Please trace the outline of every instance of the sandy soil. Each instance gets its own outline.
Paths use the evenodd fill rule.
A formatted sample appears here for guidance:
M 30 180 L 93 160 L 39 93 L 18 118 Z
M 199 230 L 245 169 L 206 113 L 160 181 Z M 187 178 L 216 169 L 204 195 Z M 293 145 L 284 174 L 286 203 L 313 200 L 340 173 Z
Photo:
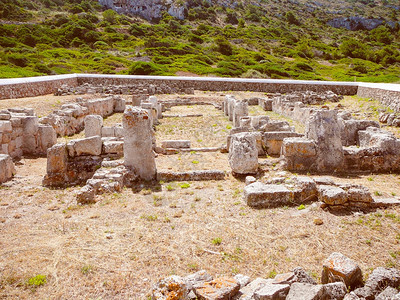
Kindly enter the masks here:
M 355 212 L 338 215 L 323 210 L 314 204 L 301 210 L 297 207 L 257 210 L 248 207 L 243 200 L 243 180 L 228 175 L 225 181 L 189 182 L 187 186 L 180 182 L 160 183 L 149 186 L 144 185 L 138 190 L 126 189 L 120 194 L 109 194 L 98 196 L 96 205 L 76 206 L 75 194 L 79 188 L 49 189 L 42 186 L 41 181 L 46 171 L 46 158 L 22 159 L 17 168 L 17 175 L 11 182 L 0 187 L 0 298 L 11 299 L 72 299 L 147 299 L 152 285 L 159 279 L 173 274 L 186 275 L 204 268 L 213 275 L 232 275 L 241 273 L 254 277 L 272 277 L 277 273 L 286 272 L 300 265 L 319 280 L 322 261 L 333 252 L 341 252 L 359 262 L 365 277 L 377 266 L 400 266 L 400 207 L 367 213 Z M 218 146 L 225 141 L 229 121 L 211 106 L 174 107 L 169 114 L 202 113 L 203 117 L 162 119 L 156 133 L 158 140 L 180 137 L 191 140 L 194 147 Z M 230 172 L 226 153 L 183 153 L 175 155 L 157 157 L 157 168 L 172 170 L 219 169 Z M 332 177 L 336 182 L 364 184 L 373 192 L 378 191 L 386 196 L 399 194 L 400 178 L 398 174 L 369 174 L 347 177 Z M 46 275 L 46 283 L 40 286 L 30 284 L 29 279 L 38 275 Z M 269 164 L 264 167 L 266 177 L 274 177 L 279 165 Z M 120 115 L 115 115 L 105 120 L 109 125 L 120 122 Z M 318 226 L 313 223 L 316 218 L 322 219 L 323 224 Z M 221 238 L 221 245 L 212 241 Z M 42 107 L 44 113 L 51 107 Z

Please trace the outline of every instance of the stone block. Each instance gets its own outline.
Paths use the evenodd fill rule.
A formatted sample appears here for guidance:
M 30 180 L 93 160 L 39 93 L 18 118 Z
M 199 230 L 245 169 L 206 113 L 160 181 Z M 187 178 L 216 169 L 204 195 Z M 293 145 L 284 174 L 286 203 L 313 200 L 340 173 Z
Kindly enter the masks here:
M 314 140 L 317 146 L 317 150 L 316 169 L 323 172 L 327 171 L 331 172 L 337 170 L 343 167 L 344 158 L 341 134 L 341 125 L 338 119 L 336 110 L 319 110 L 312 113 L 306 125 L 306 137 L 311 140 Z
M 293 283 L 290 288 L 290 290 L 286 298 L 286 300 L 318 300 L 327 299 L 329 298 L 324 298 L 325 291 L 324 290 L 324 286 L 322 285 L 313 285 L 305 283 Z
M 160 281 L 153 287 L 152 294 L 152 299 L 157 300 L 161 300 L 174 299 L 179 300 L 188 299 L 189 292 L 190 292 L 187 286 L 185 279 L 179 276 L 174 275 L 164 279 Z
M 254 293 L 254 299 L 257 300 L 285 300 L 290 288 L 290 285 L 286 284 L 277 284 L 269 283 L 259 290 Z
M 38 140 L 39 152 L 42 154 L 47 153 L 47 149 L 51 147 L 57 143 L 57 136 L 55 131 L 52 126 L 42 125 L 41 124 L 38 128 Z
M 261 107 L 262 107 L 264 111 L 272 111 L 273 109 L 273 100 L 271 99 L 260 99 L 259 103 Z
M 301 137 L 304 135 L 295 132 L 287 131 L 278 131 L 276 132 L 264 132 L 262 135 L 262 140 L 264 147 L 269 155 L 280 155 L 281 153 L 283 141 L 285 138 L 296 137 Z
M 76 197 L 77 199 L 77 203 L 80 204 L 88 204 L 95 203 L 95 191 L 92 186 L 88 185 L 86 185 L 80 189 Z
M 10 121 L 6 121 L 2 120 L 1 122 L 0 120 L 0 133 L 8 133 L 12 132 L 12 126 Z
M 282 151 L 281 153 L 284 157 L 287 169 L 291 171 L 304 171 L 308 170 L 313 169 L 316 157 L 317 152 L 316 145 L 314 141 L 303 138 L 285 138 L 282 143 Z
M 344 298 L 347 293 L 347 289 L 346 285 L 342 282 L 336 282 L 332 283 L 329 283 L 324 285 L 324 291 L 325 299 L 331 299 L 340 300 Z
M 102 141 L 100 136 L 93 136 L 95 137 L 91 137 L 82 139 L 78 139 L 70 141 L 67 145 L 68 153 L 70 157 L 74 157 L 84 155 L 92 155 L 97 156 L 101 154 L 102 150 Z
M 115 127 L 102 127 L 101 130 L 101 136 L 104 137 L 115 137 Z
M 106 154 L 118 154 L 123 155 L 123 150 L 124 142 L 122 141 L 104 141 L 103 144 L 103 152 Z
M 125 111 L 123 117 L 124 139 L 124 152 L 125 166 L 129 169 L 133 169 L 140 178 L 144 180 L 153 180 L 156 176 L 156 171 L 155 156 L 153 150 L 153 131 L 151 125 L 151 120 L 148 112 L 140 108 L 128 106 Z
M 270 284 L 272 281 L 272 279 L 267 279 L 261 278 L 259 277 L 252 281 L 247 285 L 246 286 L 241 288 L 238 293 L 239 297 L 238 299 L 243 300 L 253 300 L 255 292 L 256 292 L 261 289 L 265 286 Z
M 232 172 L 238 174 L 253 174 L 257 173 L 258 169 L 258 152 L 256 139 L 254 135 L 246 133 L 240 133 L 232 135 L 229 151 L 229 163 L 232 169 Z
M 124 130 L 122 126 L 123 125 L 118 125 L 114 127 L 114 131 L 115 137 L 119 138 L 123 138 L 124 136 Z
M 239 127 L 240 125 L 240 121 L 241 117 L 249 116 L 248 115 L 248 103 L 245 101 L 236 101 L 233 107 L 233 123 L 234 127 Z
M 85 136 L 86 138 L 96 136 L 101 136 L 102 134 L 103 121 L 103 117 L 99 115 L 87 115 L 84 120 L 85 130 Z
M 228 300 L 233 298 L 238 292 L 240 288 L 239 283 L 235 279 L 231 278 L 227 278 L 221 277 L 205 283 L 195 288 L 194 291 L 199 300 L 207 300 L 211 299 L 220 300 Z
M 319 187 L 318 185 L 318 199 L 323 202 L 329 205 L 340 205 L 346 203 L 348 199 L 346 191 L 339 187 L 333 186 L 324 185 L 320 185 Z
M 0 184 L 5 182 L 11 180 L 15 173 L 16 173 L 15 169 L 14 164 L 10 156 L 6 154 L 0 154 Z
M 293 131 L 293 130 L 289 123 L 285 121 L 270 121 L 270 122 L 263 125 L 260 129 L 261 131 L 265 132 L 286 131 Z
M 114 112 L 116 113 L 120 113 L 124 112 L 124 111 L 126 107 L 126 100 L 121 97 L 115 97 L 114 100 Z
M 191 146 L 191 141 L 189 140 L 166 140 L 161 142 L 161 147 L 165 149 L 168 148 L 178 149 L 185 148 L 190 148 Z
M 321 278 L 321 282 L 324 284 L 332 282 L 336 282 L 341 281 L 345 283 L 346 287 L 350 287 L 352 289 L 361 286 L 363 281 L 362 274 L 360 267 L 356 263 L 356 262 L 340 253 L 334 252 L 323 262 L 323 269 Z
M 67 150 L 67 146 L 64 144 L 56 144 L 47 150 L 47 172 L 48 174 L 57 173 L 66 173 L 67 171 L 68 157 Z
M 283 185 L 277 184 L 265 184 L 260 182 L 256 182 L 248 185 L 244 188 L 244 198 L 247 204 L 252 207 L 259 208 L 268 208 L 289 205 L 294 203 L 294 192 L 289 189 Z

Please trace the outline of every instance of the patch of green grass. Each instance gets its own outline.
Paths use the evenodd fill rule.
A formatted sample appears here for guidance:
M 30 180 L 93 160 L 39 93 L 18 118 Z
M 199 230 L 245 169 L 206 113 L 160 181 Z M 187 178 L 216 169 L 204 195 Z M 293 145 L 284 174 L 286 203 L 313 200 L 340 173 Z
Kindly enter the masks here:
M 216 246 L 221 245 L 222 241 L 222 238 L 218 237 L 213 239 L 212 240 L 212 244 L 214 245 L 218 245 Z
M 299 210 L 301 210 L 305 209 L 305 205 L 303 204 L 302 204 L 296 208 Z
M 27 284 L 32 287 L 38 287 L 44 285 L 46 282 L 47 284 L 47 276 L 45 275 L 40 274 L 33 277 L 29 278 Z
M 188 183 L 183 183 L 179 185 L 181 186 L 180 187 L 183 189 L 189 188 L 191 185 Z
M 199 164 L 199 161 L 197 160 L 193 160 L 192 163 L 195 164 Z

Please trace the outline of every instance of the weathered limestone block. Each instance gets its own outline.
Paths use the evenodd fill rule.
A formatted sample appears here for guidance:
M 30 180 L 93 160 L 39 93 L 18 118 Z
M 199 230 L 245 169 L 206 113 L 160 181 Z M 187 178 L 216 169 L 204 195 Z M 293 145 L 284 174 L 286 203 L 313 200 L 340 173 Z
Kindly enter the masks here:
M 334 186 L 320 185 L 319 187 L 318 185 L 318 190 L 319 200 L 329 205 L 339 205 L 343 204 L 348 201 L 346 192 L 342 188 Z
M 0 184 L 12 179 L 12 178 L 16 172 L 15 169 L 14 164 L 10 156 L 6 154 L 0 154 Z
M 369 127 L 363 131 L 359 131 L 359 146 L 365 148 L 374 147 L 385 153 L 392 154 L 399 154 L 400 152 L 399 145 L 400 147 L 400 141 L 390 132 L 384 131 L 378 128 L 373 127 Z
M 273 99 L 263 98 L 262 97 L 259 101 L 259 105 L 263 108 L 264 111 L 272 111 L 273 109 Z
M 103 153 L 108 154 L 118 154 L 123 155 L 123 150 L 124 142 L 122 141 L 104 141 L 103 144 Z
M 306 272 L 303 268 L 299 267 L 297 267 L 291 272 L 276 275 L 274 279 L 273 278 L 273 283 L 284 284 L 290 284 L 290 285 L 295 282 L 298 282 L 311 284 L 315 285 L 317 284 L 313 278 L 308 274 Z
M 294 131 L 294 127 L 293 129 L 288 122 L 284 121 L 271 121 L 265 124 L 260 127 L 260 130 L 264 132 L 287 131 L 291 131 L 292 132 Z
M 242 128 L 249 128 L 250 130 L 251 126 L 251 118 L 247 116 L 240 118 L 240 122 L 239 127 Z
M 227 95 L 226 98 L 227 98 L 228 106 L 228 113 L 229 121 L 233 121 L 234 106 L 236 101 L 238 101 L 233 97 L 235 96 Z
M 77 203 L 80 204 L 88 204 L 95 203 L 95 191 L 93 187 L 89 185 L 86 185 L 80 189 L 76 197 L 77 199 Z
M 141 104 L 141 108 L 148 112 L 149 116 L 150 116 L 151 124 L 152 126 L 156 124 L 158 124 L 158 114 L 156 109 L 153 105 L 152 103 L 146 102 L 142 102 Z
M 144 101 L 148 99 L 149 95 L 150 94 L 135 94 L 133 95 L 132 96 L 132 106 L 140 106 L 142 101 Z
M 31 154 L 36 154 L 36 150 L 38 146 L 37 135 L 39 127 L 38 118 L 35 116 L 25 116 L 27 117 L 22 117 L 21 120 L 23 131 L 23 140 L 22 149 L 24 153 Z
M 255 136 L 247 133 L 240 133 L 232 135 L 229 151 L 229 163 L 231 167 L 233 172 L 237 174 L 253 174 L 257 173 L 258 169 L 258 153 L 257 144 Z
M 265 184 L 260 182 L 256 182 L 248 185 L 244 188 L 244 198 L 247 204 L 252 207 L 259 208 L 268 208 L 282 206 L 294 203 L 294 192 L 283 185 L 277 184 Z
M 248 116 L 248 103 L 244 101 L 236 101 L 233 108 L 233 123 L 234 127 L 239 127 L 240 125 L 240 118 L 246 116 Z
M 375 300 L 395 300 L 395 296 L 398 294 L 398 290 L 395 288 L 391 287 L 387 287 L 387 288 L 376 296 Z
M 315 300 L 330 299 L 328 298 L 324 298 L 325 291 L 323 285 L 315 285 L 304 283 L 293 283 L 290 288 L 290 290 L 286 298 L 288 300 L 300 300 L 298 299 L 307 300 Z
M 57 136 L 53 126 L 39 125 L 38 130 L 38 140 L 39 154 L 43 154 L 47 153 L 47 150 L 57 143 Z
M 347 289 L 346 285 L 342 282 L 333 282 L 335 283 L 330 283 L 326 284 L 323 286 L 324 288 L 325 299 L 335 299 L 340 300 L 344 298 L 347 293 Z
M 92 155 L 96 156 L 101 155 L 102 149 L 102 141 L 100 136 L 93 136 L 95 137 L 91 137 L 82 139 L 78 139 L 70 141 L 67 145 L 68 153 L 70 157 L 74 157 L 84 155 Z
M 190 148 L 191 146 L 191 141 L 189 140 L 166 140 L 161 142 L 161 147 L 165 149 L 168 148 L 178 149 L 185 148 Z
M 303 135 L 299 133 L 288 131 L 278 131 L 276 132 L 264 132 L 262 135 L 262 141 L 267 153 L 270 155 L 280 155 L 281 153 L 283 141 L 285 138 L 296 137 L 302 137 Z
M 84 120 L 85 128 L 85 136 L 86 138 L 96 136 L 101 136 L 102 134 L 103 121 L 103 117 L 99 115 L 87 115 Z
M 347 287 L 353 289 L 361 285 L 362 285 L 362 273 L 360 267 L 356 263 L 356 262 L 340 253 L 334 252 L 324 261 L 323 265 L 323 269 L 321 278 L 321 282 L 324 284 L 332 282 L 343 281 Z
M 400 270 L 395 268 L 387 268 L 379 267 L 375 269 L 372 272 L 369 276 L 366 282 L 365 283 L 365 287 L 369 288 L 373 293 L 373 295 L 377 294 L 381 289 L 383 287 L 389 286 L 391 287 L 398 288 L 400 284 Z
M 337 111 L 333 110 L 320 110 L 311 114 L 309 121 L 306 125 L 306 137 L 309 139 L 314 140 L 317 146 L 317 150 L 316 169 L 323 172 L 327 171 L 331 172 L 342 168 L 344 159 L 343 149 L 341 137 L 340 124 L 337 117 Z
M 101 136 L 104 137 L 115 137 L 115 127 L 102 127 L 101 130 Z
M 270 118 L 268 116 L 264 116 L 260 115 L 262 116 L 251 116 L 251 125 L 254 129 L 259 130 L 261 127 L 270 122 Z
M 240 288 L 239 283 L 235 279 L 231 278 L 227 278 L 221 277 L 208 282 L 204 282 L 204 284 L 196 287 L 194 291 L 199 300 L 216 299 L 225 300 L 232 299 L 238 292 Z
M 49 174 L 56 173 L 63 174 L 67 172 L 68 156 L 67 150 L 67 146 L 64 144 L 56 144 L 47 150 L 47 173 Z
M 124 112 L 124 111 L 126 107 L 126 100 L 121 97 L 114 97 L 114 112 L 116 113 L 120 113 Z
M 312 178 L 304 176 L 298 176 L 293 179 L 294 186 L 293 190 L 294 194 L 294 202 L 297 204 L 302 204 L 316 200 L 318 197 L 318 193 L 317 186 L 315 182 Z
M 290 288 L 290 285 L 286 284 L 276 284 L 270 283 L 265 286 L 254 293 L 254 298 L 258 300 L 270 300 L 274 299 L 279 300 L 285 300 Z
M 1 122 L 0 120 L 0 133 L 3 133 L 12 132 L 12 126 L 11 121 L 6 121 L 2 120 Z
M 272 281 L 272 279 L 267 279 L 261 278 L 259 277 L 250 282 L 249 284 L 244 287 L 241 288 L 238 293 L 239 297 L 240 300 L 253 300 L 255 292 L 256 292 L 261 289 L 265 286 L 270 284 Z
M 174 299 L 179 300 L 188 299 L 188 295 L 190 291 L 187 286 L 185 279 L 179 276 L 174 275 L 164 279 L 160 281 L 153 287 L 152 294 L 152 299 L 159 300 L 165 300 Z
M 134 169 L 137 175 L 144 180 L 151 180 L 155 179 L 156 171 L 155 156 L 153 150 L 153 133 L 151 125 L 151 121 L 148 113 L 144 110 L 139 108 L 128 106 L 125 111 L 123 116 L 124 140 L 124 152 L 125 166 L 128 168 Z
M 366 128 L 370 127 L 374 127 L 379 128 L 380 126 L 378 122 L 369 120 L 361 120 L 351 119 L 345 120 L 341 118 L 339 118 L 339 122 L 342 128 L 341 129 L 341 133 L 342 143 L 345 147 L 346 146 L 356 145 L 359 139 L 359 131 L 366 130 Z
M 304 171 L 313 169 L 317 153 L 316 146 L 314 141 L 303 138 L 284 138 L 282 145 L 282 153 L 281 153 L 285 160 L 286 168 L 291 171 Z

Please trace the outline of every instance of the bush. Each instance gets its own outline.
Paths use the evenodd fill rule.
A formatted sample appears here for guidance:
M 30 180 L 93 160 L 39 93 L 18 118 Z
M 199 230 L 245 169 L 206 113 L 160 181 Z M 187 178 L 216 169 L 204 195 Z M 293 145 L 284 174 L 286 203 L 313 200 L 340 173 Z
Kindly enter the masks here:
M 312 70 L 313 72 L 313 67 L 308 64 L 303 62 L 299 62 L 294 65 L 294 68 L 295 70 L 298 69 L 311 72 Z
M 217 47 L 217 51 L 224 55 L 230 56 L 233 52 L 233 50 L 232 46 L 229 41 L 228 41 L 224 38 L 220 36 L 219 36 L 215 39 L 215 43 Z
M 129 68 L 128 73 L 130 75 L 148 75 L 155 74 L 159 72 L 160 72 L 160 68 L 155 64 L 151 62 L 145 62 L 140 61 L 133 63 L 131 67 Z

